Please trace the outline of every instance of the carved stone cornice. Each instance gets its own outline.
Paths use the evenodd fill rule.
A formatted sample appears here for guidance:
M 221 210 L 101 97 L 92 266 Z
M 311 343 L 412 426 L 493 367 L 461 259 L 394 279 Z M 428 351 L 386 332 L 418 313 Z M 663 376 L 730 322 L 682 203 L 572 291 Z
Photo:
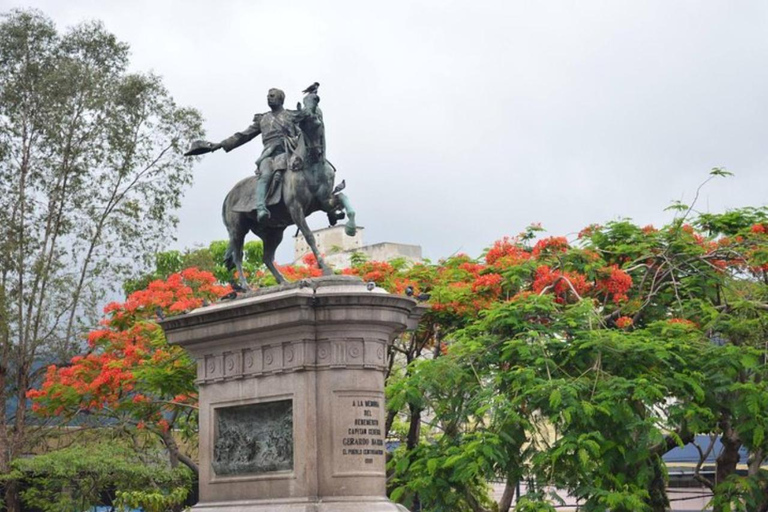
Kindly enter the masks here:
M 198 374 L 197 384 L 206 384 L 220 381 L 260 377 L 265 375 L 314 370 L 324 370 L 338 368 L 386 370 L 386 358 L 387 340 L 355 338 L 331 339 L 327 339 L 256 343 L 250 347 L 211 349 L 197 354 Z
M 250 378 L 280 373 L 339 368 L 367 369 L 385 371 L 387 345 L 393 337 L 408 328 L 412 328 L 424 309 L 411 298 L 390 294 L 378 288 L 368 289 L 360 279 L 341 276 L 312 280 L 305 286 L 293 285 L 260 291 L 232 301 L 214 304 L 161 322 L 170 344 L 178 344 L 189 350 L 198 361 L 198 383 L 203 384 L 226 380 Z

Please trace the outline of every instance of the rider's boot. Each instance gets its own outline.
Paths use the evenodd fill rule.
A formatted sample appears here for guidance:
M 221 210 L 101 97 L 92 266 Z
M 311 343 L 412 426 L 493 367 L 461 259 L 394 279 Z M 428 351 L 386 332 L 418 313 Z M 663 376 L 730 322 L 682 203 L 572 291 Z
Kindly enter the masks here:
M 266 206 L 266 198 L 269 181 L 268 179 L 264 179 L 264 176 L 260 176 L 256 186 L 256 209 L 258 222 L 263 222 L 270 218 L 270 213 Z

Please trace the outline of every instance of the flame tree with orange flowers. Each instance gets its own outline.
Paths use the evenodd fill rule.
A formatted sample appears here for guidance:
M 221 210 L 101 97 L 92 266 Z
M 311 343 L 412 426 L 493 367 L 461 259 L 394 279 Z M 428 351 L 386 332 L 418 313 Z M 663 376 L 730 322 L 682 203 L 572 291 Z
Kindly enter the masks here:
M 179 430 L 189 433 L 195 431 L 197 394 L 195 383 L 195 364 L 183 349 L 168 344 L 157 321 L 159 317 L 186 312 L 214 301 L 229 292 L 231 288 L 218 285 L 212 273 L 190 268 L 171 275 L 168 279 L 152 281 L 146 289 L 134 292 L 122 303 L 113 302 L 104 307 L 106 317 L 101 328 L 89 333 L 87 354 L 73 357 L 68 365 L 48 367 L 41 389 L 29 391 L 27 395 L 33 402 L 33 410 L 40 415 L 58 416 L 84 414 L 101 416 L 104 425 L 131 426 L 157 435 L 169 452 L 171 467 L 183 463 L 197 473 L 197 465 L 191 457 L 180 450 L 172 431 Z

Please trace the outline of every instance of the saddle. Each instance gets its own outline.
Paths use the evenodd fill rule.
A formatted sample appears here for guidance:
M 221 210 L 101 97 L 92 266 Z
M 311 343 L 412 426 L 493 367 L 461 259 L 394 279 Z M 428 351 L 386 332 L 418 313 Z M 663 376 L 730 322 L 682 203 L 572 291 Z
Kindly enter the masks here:
M 275 170 L 267 193 L 266 202 L 267 206 L 272 206 L 278 204 L 282 199 L 282 185 L 285 172 L 300 172 L 304 170 L 304 164 L 307 154 L 307 149 L 302 132 L 297 137 L 285 137 L 285 150 L 287 170 L 283 169 Z M 256 193 L 255 180 L 252 187 L 241 187 L 242 181 L 236 186 L 240 188 L 239 193 L 239 197 L 232 207 L 233 211 L 244 213 L 250 212 L 256 209 Z M 257 179 L 260 175 L 260 171 L 257 169 L 255 174 Z
M 246 213 L 256 210 L 256 184 L 258 177 L 258 171 L 256 175 L 253 179 L 247 179 L 240 182 L 236 185 L 238 192 L 238 196 L 236 201 L 232 207 L 233 212 Z M 275 172 L 267 194 L 266 206 L 272 206 L 279 203 L 282 199 L 282 184 L 284 171 L 280 170 Z

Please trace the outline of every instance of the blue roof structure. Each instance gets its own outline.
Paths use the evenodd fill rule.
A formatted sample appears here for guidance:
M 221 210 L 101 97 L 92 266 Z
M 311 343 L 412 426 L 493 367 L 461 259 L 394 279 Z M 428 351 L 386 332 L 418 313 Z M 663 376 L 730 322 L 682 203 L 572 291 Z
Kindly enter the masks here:
M 663 457 L 664 462 L 668 465 L 679 465 L 698 464 L 700 456 L 698 451 L 692 443 L 690 443 L 681 448 L 677 447 L 666 453 Z M 715 464 L 716 459 L 723 449 L 723 446 L 718 435 L 713 448 L 704 462 L 704 464 Z M 708 449 L 710 442 L 710 436 L 706 435 L 696 435 L 695 442 L 704 452 Z M 740 457 L 739 463 L 744 464 L 747 462 L 748 452 L 743 446 L 739 451 Z

